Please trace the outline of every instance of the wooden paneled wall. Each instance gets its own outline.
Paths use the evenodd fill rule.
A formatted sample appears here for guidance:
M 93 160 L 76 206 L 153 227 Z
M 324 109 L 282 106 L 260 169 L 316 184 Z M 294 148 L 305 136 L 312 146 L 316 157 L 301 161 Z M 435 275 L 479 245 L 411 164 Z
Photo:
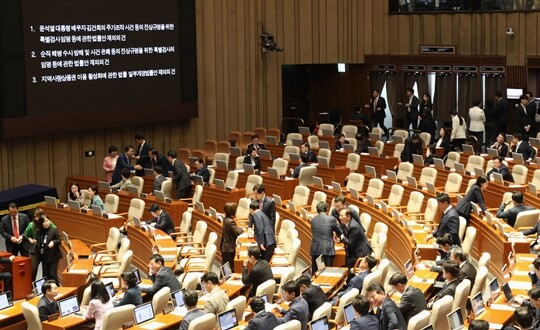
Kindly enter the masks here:
M 199 103 L 199 118 L 180 122 L 166 122 L 138 127 L 122 127 L 112 130 L 98 130 L 0 141 L 1 190 L 27 183 L 36 183 L 57 186 L 61 195 L 66 194 L 63 187 L 67 176 L 77 174 L 100 175 L 102 159 L 109 144 L 114 143 L 120 147 L 127 143 L 132 143 L 134 132 L 143 132 L 152 144 L 161 150 L 183 146 L 201 147 L 205 138 L 225 139 L 231 130 L 248 130 L 258 126 L 277 127 L 281 122 L 281 64 L 332 63 L 363 63 L 365 54 L 389 54 L 404 55 L 417 54 L 420 44 L 455 45 L 461 55 L 502 55 L 507 57 L 507 65 L 525 66 L 527 56 L 537 55 L 540 51 L 539 13 L 514 13 L 415 15 L 388 15 L 387 0 L 198 0 L 196 9 L 197 23 L 197 44 Z M 259 35 L 264 31 L 274 35 L 279 46 L 285 49 L 283 53 L 261 53 Z M 85 158 L 83 152 L 91 149 L 96 151 L 96 157 Z M 506 27 L 513 27 L 514 37 L 506 37 Z M 368 90 L 358 90 L 362 94 L 369 94 Z

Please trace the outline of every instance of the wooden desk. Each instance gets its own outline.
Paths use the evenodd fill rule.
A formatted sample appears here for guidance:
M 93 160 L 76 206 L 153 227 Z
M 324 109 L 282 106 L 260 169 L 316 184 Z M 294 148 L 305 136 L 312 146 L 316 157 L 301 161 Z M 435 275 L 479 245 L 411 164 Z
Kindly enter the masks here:
M 350 173 L 350 169 L 344 166 L 340 165 L 332 168 L 317 166 L 317 171 L 316 176 L 321 178 L 324 184 L 331 185 L 332 181 L 339 182 L 342 186 L 344 183 L 346 178 Z
M 8 272 L 12 274 L 12 292 L 14 300 L 24 299 L 27 295 L 31 293 L 32 289 L 32 277 L 30 261 L 29 257 L 18 256 L 10 263 L 4 264 L 0 264 L 0 272 Z M 0 252 L 0 257 L 8 258 L 13 254 L 6 252 Z M 6 287 L 4 290 L 8 290 Z
M 65 268 L 63 272 L 59 275 L 59 279 L 60 279 L 63 286 L 75 287 L 79 287 L 87 284 L 89 279 L 90 274 L 92 270 L 93 264 L 93 259 L 75 259 L 72 263 L 72 267 L 69 269 Z
M 326 267 L 324 271 L 313 279 L 312 283 L 320 286 L 327 296 L 330 297 L 334 296 L 344 285 L 347 279 L 348 272 L 348 268 L 330 267 Z
M 98 185 L 98 181 L 103 181 L 106 179 L 97 177 L 87 176 L 71 176 L 66 179 L 66 191 L 69 192 L 71 187 L 72 183 L 78 183 L 81 189 L 87 189 L 89 186 Z M 142 192 L 149 193 L 153 192 L 153 185 L 155 178 L 153 177 L 143 176 L 144 181 L 143 188 Z M 165 172 L 164 175 L 168 175 Z M 62 197 L 61 200 L 65 200 Z
M 280 179 L 271 177 L 266 173 L 262 173 L 261 176 L 263 179 L 263 184 L 265 185 L 265 189 L 266 195 L 271 197 L 274 194 L 278 195 L 282 197 L 282 199 L 291 199 L 294 193 L 294 188 L 299 184 L 299 180 L 291 178 L 284 179 Z M 239 178 L 237 183 L 237 187 L 245 187 L 249 175 L 243 172 L 239 172 Z M 216 169 L 216 178 L 225 180 L 227 176 L 227 172 L 223 170 Z M 224 209 L 216 209 L 220 212 Z M 206 186 L 204 192 L 206 194 Z M 206 208 L 206 202 L 205 205 Z
M 201 198 L 201 202 L 207 207 L 211 206 L 215 208 L 219 212 L 223 212 L 225 204 L 228 202 L 233 202 L 238 203 L 239 199 L 245 196 L 246 193 L 244 188 L 240 189 L 234 189 L 229 191 L 218 189 L 213 184 L 208 187 L 203 187 L 203 193 Z
M 178 255 L 175 243 L 172 238 L 160 230 L 156 229 L 155 230 L 157 241 L 152 237 L 150 237 L 149 232 L 137 228 L 131 225 L 127 225 L 127 235 L 131 242 L 130 247 L 133 252 L 133 257 L 132 262 L 134 266 L 141 270 L 141 272 L 146 272 L 148 269 L 148 264 L 152 255 L 154 254 L 153 246 L 157 246 L 160 254 L 165 255 L 172 255 L 176 256 Z M 165 262 L 165 266 L 174 270 L 176 267 L 176 257 L 174 260 Z
M 160 313 L 154 316 L 156 317 L 152 320 L 136 325 L 129 329 L 140 330 L 138 329 L 146 330 L 145 326 L 147 326 L 154 322 L 158 322 L 162 324 L 154 324 L 153 329 L 172 329 L 176 330 L 183 319 L 183 317 L 170 313 L 166 314 Z
M 42 330 L 57 330 L 72 329 L 76 329 L 80 326 L 85 323 L 89 323 L 93 321 L 93 319 L 86 320 L 83 316 L 77 316 L 72 314 L 65 317 L 59 318 L 53 321 L 46 321 L 42 322 Z

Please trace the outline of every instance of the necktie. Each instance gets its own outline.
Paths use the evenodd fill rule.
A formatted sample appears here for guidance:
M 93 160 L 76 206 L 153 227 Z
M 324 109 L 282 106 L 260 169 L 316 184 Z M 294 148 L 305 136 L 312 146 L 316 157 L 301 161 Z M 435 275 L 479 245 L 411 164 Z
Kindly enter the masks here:
M 19 233 L 17 217 L 13 217 L 12 220 L 13 226 L 13 230 L 15 238 L 19 238 Z

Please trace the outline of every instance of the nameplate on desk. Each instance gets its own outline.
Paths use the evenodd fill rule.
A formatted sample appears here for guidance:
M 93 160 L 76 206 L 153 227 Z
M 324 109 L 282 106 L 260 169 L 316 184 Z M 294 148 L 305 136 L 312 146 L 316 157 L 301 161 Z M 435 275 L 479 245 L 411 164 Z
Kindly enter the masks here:
M 232 188 L 230 187 L 226 187 L 226 191 L 232 191 Z
M 57 208 L 62 209 L 66 208 L 65 207 L 65 205 L 61 204 L 59 204 L 58 203 Z
M 133 327 L 134 326 L 134 322 L 132 321 L 128 322 L 122 323 L 122 329 L 128 329 Z
M 104 213 L 102 216 L 103 218 L 108 219 L 109 218 L 108 214 Z
M 86 214 L 88 213 L 88 210 L 86 209 L 82 209 L 81 207 L 81 213 Z
M 163 313 L 164 315 L 172 312 L 173 310 L 174 312 L 174 307 L 172 305 L 168 305 L 167 307 L 163 309 Z
M 172 204 L 172 200 L 169 198 L 165 198 L 165 202 L 170 204 L 171 202 Z
M 147 196 L 147 194 L 145 193 L 140 193 L 140 197 L 142 198 L 146 198 Z
M 59 313 L 55 313 L 53 314 L 48 316 L 47 321 L 51 322 L 58 319 L 59 317 Z

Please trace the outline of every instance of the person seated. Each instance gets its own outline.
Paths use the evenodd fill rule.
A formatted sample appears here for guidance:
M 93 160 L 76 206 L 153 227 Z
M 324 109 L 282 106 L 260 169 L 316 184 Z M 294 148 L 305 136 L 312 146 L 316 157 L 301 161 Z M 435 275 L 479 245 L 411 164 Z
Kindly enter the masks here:
M 503 180 L 510 182 L 514 182 L 513 176 L 507 166 L 503 163 L 504 159 L 504 157 L 502 156 L 492 157 L 493 163 L 493 167 L 486 175 L 490 180 L 494 180 L 493 177 L 493 173 L 498 173 L 502 175 Z
M 210 177 L 210 173 L 207 167 L 202 158 L 197 158 L 199 159 L 195 160 L 195 166 L 196 168 L 195 175 L 200 176 L 203 178 L 203 182 L 208 183 L 209 183 Z
M 364 153 L 368 153 L 369 152 L 368 147 L 372 147 L 373 146 L 369 138 L 369 133 L 366 128 L 361 128 L 359 133 L 356 135 L 357 143 L 357 150 L 354 152 L 358 154 Z
M 349 144 L 349 141 L 346 140 L 345 134 L 341 133 L 343 134 L 340 134 L 335 144 L 335 150 L 338 151 L 343 151 L 344 149 L 344 147 L 342 147 L 346 144 Z
M 413 133 L 410 137 L 406 139 L 404 148 L 401 153 L 400 158 L 401 162 L 413 162 L 413 154 L 422 155 L 423 155 L 422 142 L 418 133 Z
M 201 278 L 201 285 L 204 285 L 206 290 L 205 291 L 209 293 L 205 297 L 205 307 L 204 309 L 206 313 L 212 313 L 217 315 L 227 310 L 227 305 L 229 302 L 229 298 L 225 291 L 220 288 L 219 283 L 219 278 L 217 274 L 213 272 L 205 273 Z
M 99 186 L 95 185 L 93 186 L 89 186 L 87 190 L 87 195 L 90 200 L 89 206 L 88 207 L 84 207 L 82 208 L 87 209 L 91 210 L 93 205 L 94 206 L 98 206 L 103 212 L 107 209 L 105 209 L 105 205 L 100 196 L 99 195 L 98 187 Z
M 43 283 L 41 290 L 43 294 L 39 301 L 37 306 L 40 320 L 43 321 L 47 320 L 49 316 L 54 314 L 59 313 L 59 307 L 58 302 L 54 299 L 58 294 L 58 288 L 54 280 L 48 280 Z
M 520 133 L 515 133 L 514 132 L 512 141 L 510 145 L 511 152 L 514 152 L 522 154 L 524 160 L 529 161 L 535 158 L 536 152 L 534 148 L 529 145 L 528 141 L 524 141 L 523 139 L 523 135 Z
M 244 285 L 251 285 L 249 296 L 255 296 L 256 291 L 259 285 L 266 281 L 274 278 L 272 270 L 268 262 L 261 257 L 261 252 L 259 246 L 249 246 L 247 252 L 248 258 L 243 262 L 242 275 L 241 279 Z M 252 266 L 251 270 L 252 271 L 248 272 L 247 265 L 248 261 Z
M 536 223 L 536 225 L 531 228 L 523 230 L 522 231 L 523 235 L 526 236 L 536 234 L 536 236 L 535 240 L 531 243 L 530 248 L 530 253 L 533 254 L 538 254 L 538 251 L 540 251 L 540 221 Z
M 441 148 L 443 149 L 443 153 L 440 158 L 442 158 L 446 157 L 450 150 L 450 135 L 447 128 L 441 128 L 439 132 L 439 139 L 435 142 L 434 147 L 437 148 Z
M 532 271 L 530 272 L 529 273 L 529 277 L 531 281 L 532 285 L 536 286 L 540 286 L 540 257 L 538 257 L 532 262 L 531 267 Z
M 499 133 L 496 138 L 496 141 L 492 144 L 491 144 L 490 148 L 497 149 L 498 155 L 502 157 L 507 157 L 508 153 L 508 145 L 503 141 L 505 141 L 505 137 L 503 133 Z
M 161 191 L 162 185 L 162 184 L 167 178 L 161 173 L 163 172 L 161 167 L 159 166 L 155 166 L 154 169 L 154 175 L 155 179 L 153 185 L 153 191 Z
M 532 312 L 528 306 L 520 306 L 515 309 L 514 314 L 514 322 L 513 326 L 509 325 L 502 328 L 502 330 L 514 330 L 519 329 L 523 330 L 530 329 L 537 329 L 539 328 L 532 325 L 536 323 Z
M 468 260 L 467 254 L 460 248 L 456 247 L 451 250 L 451 255 L 449 259 L 455 261 L 458 265 L 460 270 L 458 276 L 459 283 L 465 279 L 469 279 L 472 285 L 474 284 L 476 279 L 477 271 L 475 267 Z
M 163 258 L 160 254 L 155 254 L 151 256 L 149 264 L 149 278 L 152 280 L 153 284 L 151 287 L 141 289 L 145 293 L 150 297 L 151 297 L 159 290 L 164 287 L 169 287 L 172 292 L 181 289 L 181 285 L 171 269 L 164 266 L 165 262 Z
M 76 202 L 81 206 L 85 205 L 84 204 L 84 197 L 82 193 L 80 191 L 80 187 L 78 183 L 75 182 L 71 184 L 70 191 L 67 196 L 67 202 L 72 201 Z
M 376 310 L 376 315 L 380 321 L 381 329 L 394 329 L 403 330 L 407 329 L 407 325 L 400 311 L 395 302 L 388 298 L 382 285 L 378 283 L 373 283 L 367 289 L 367 297 L 371 304 L 372 309 Z
M 476 319 L 471 321 L 469 326 L 469 330 L 489 330 L 489 324 L 487 321 L 483 320 Z
M 458 264 L 454 261 L 445 261 L 442 266 L 442 276 L 445 281 L 443 286 L 441 290 L 431 298 L 427 308 L 431 309 L 434 302 L 438 300 L 447 295 L 453 298 L 456 290 L 459 283 L 458 278 L 459 272 L 460 270 Z
M 446 261 L 450 260 L 451 252 L 452 248 L 458 247 L 457 245 L 453 245 L 453 239 L 451 234 L 447 233 L 441 236 L 437 237 L 436 242 L 439 246 L 438 251 L 440 258 L 435 261 L 423 261 L 422 265 L 428 268 L 432 271 L 442 273 L 442 264 Z
M 388 282 L 391 287 L 397 292 L 401 293 L 401 298 L 398 307 L 406 322 L 408 323 L 411 318 L 419 313 L 424 310 L 427 310 L 427 302 L 423 293 L 420 289 L 408 285 L 408 279 L 404 274 L 397 272 L 390 278 Z
M 359 294 L 354 300 L 352 304 L 353 308 L 355 312 L 355 318 L 350 324 L 350 330 L 363 330 L 367 329 L 374 330 L 379 330 L 380 326 L 379 319 L 374 315 L 370 313 L 370 303 L 367 298 Z
M 261 164 L 260 159 L 257 153 L 257 149 L 252 149 L 250 153 L 246 156 L 244 158 L 243 163 L 246 164 L 252 164 L 255 170 L 260 170 L 261 168 Z
M 197 291 L 192 290 L 183 292 L 183 300 L 188 313 L 184 316 L 180 325 L 179 330 L 188 330 L 190 323 L 194 320 L 206 314 L 204 310 L 197 308 L 198 299 L 198 295 Z
M 291 320 L 296 320 L 300 321 L 302 329 L 307 329 L 307 325 L 309 321 L 309 308 L 307 303 L 300 294 L 300 290 L 298 286 L 295 281 L 289 281 L 281 286 L 282 291 L 284 294 L 283 300 L 289 303 L 288 309 L 280 307 L 275 307 L 274 311 L 281 313 L 284 317 L 277 317 L 278 324 L 282 324 L 286 323 Z
M 269 329 L 273 329 L 279 325 L 277 318 L 274 314 L 265 310 L 265 302 L 260 296 L 255 296 L 251 299 L 250 306 L 251 309 L 255 315 L 249 322 L 245 329 L 246 330 Z
M 333 301 L 333 305 L 338 305 L 340 298 L 354 288 L 358 289 L 360 293 L 363 288 L 363 284 L 365 279 L 367 275 L 371 274 L 372 270 L 377 264 L 377 259 L 370 255 L 364 257 L 361 261 L 359 266 L 360 270 L 355 276 L 350 279 L 344 290 L 340 292 L 334 297 Z
M 291 170 L 293 179 L 294 178 L 298 178 L 300 173 L 300 171 L 303 167 L 310 166 L 307 164 L 308 156 L 305 154 L 301 154 L 300 157 L 300 163 L 296 168 L 292 169 Z
M 111 185 L 111 189 L 116 189 L 120 191 L 127 191 L 128 187 L 128 185 L 132 185 L 131 178 L 131 171 L 127 168 L 123 168 L 121 171 L 121 175 L 122 179 L 118 183 Z
M 157 204 L 152 204 L 149 209 L 150 212 L 154 218 L 146 223 L 154 226 L 154 228 L 161 230 L 168 235 L 174 232 L 175 229 L 174 224 L 169 214 L 161 209 L 161 207 Z
M 9 272 L 0 272 L 0 279 L 4 284 L 4 291 L 11 291 L 11 286 L 12 276 L 11 272 L 7 271 Z M 0 264 L 9 264 L 15 259 L 15 255 L 11 255 L 11 256 L 7 258 L 3 257 L 0 257 Z
M 252 135 L 252 143 L 248 144 L 246 148 L 246 154 L 249 156 L 254 149 L 257 153 L 257 155 L 259 154 L 259 150 L 265 150 L 267 149 L 265 145 L 260 143 L 259 142 L 259 137 L 257 134 L 253 134 L 255 135 Z
M 307 158 L 306 163 L 317 163 L 317 158 L 315 154 L 310 148 L 310 147 L 308 143 L 303 143 L 300 145 L 300 149 L 301 155 L 304 154 L 308 157 Z
M 301 276 L 295 280 L 300 289 L 302 296 L 307 303 L 309 308 L 310 320 L 315 310 L 321 306 L 326 302 L 328 302 L 328 298 L 320 286 L 316 285 L 312 285 L 311 279 L 307 276 Z
M 105 287 L 104 282 L 97 280 L 91 283 L 90 298 L 91 299 L 84 315 L 86 319 L 95 319 L 95 326 L 94 330 L 101 330 L 104 317 L 106 311 L 114 308 L 110 295 Z
M 496 214 L 497 218 L 505 220 L 510 226 L 514 227 L 517 217 L 519 213 L 524 211 L 533 210 L 533 207 L 524 204 L 524 197 L 523 193 L 519 191 L 514 191 L 512 195 L 511 201 L 501 203 L 501 204 Z M 505 211 L 505 209 L 511 203 L 515 206 Z
M 132 272 L 125 272 L 120 275 L 121 281 L 121 288 L 124 293 L 119 301 L 117 300 L 113 301 L 114 308 L 115 307 L 131 304 L 137 306 L 143 303 L 141 292 L 141 289 L 137 283 L 138 281 L 137 276 Z

